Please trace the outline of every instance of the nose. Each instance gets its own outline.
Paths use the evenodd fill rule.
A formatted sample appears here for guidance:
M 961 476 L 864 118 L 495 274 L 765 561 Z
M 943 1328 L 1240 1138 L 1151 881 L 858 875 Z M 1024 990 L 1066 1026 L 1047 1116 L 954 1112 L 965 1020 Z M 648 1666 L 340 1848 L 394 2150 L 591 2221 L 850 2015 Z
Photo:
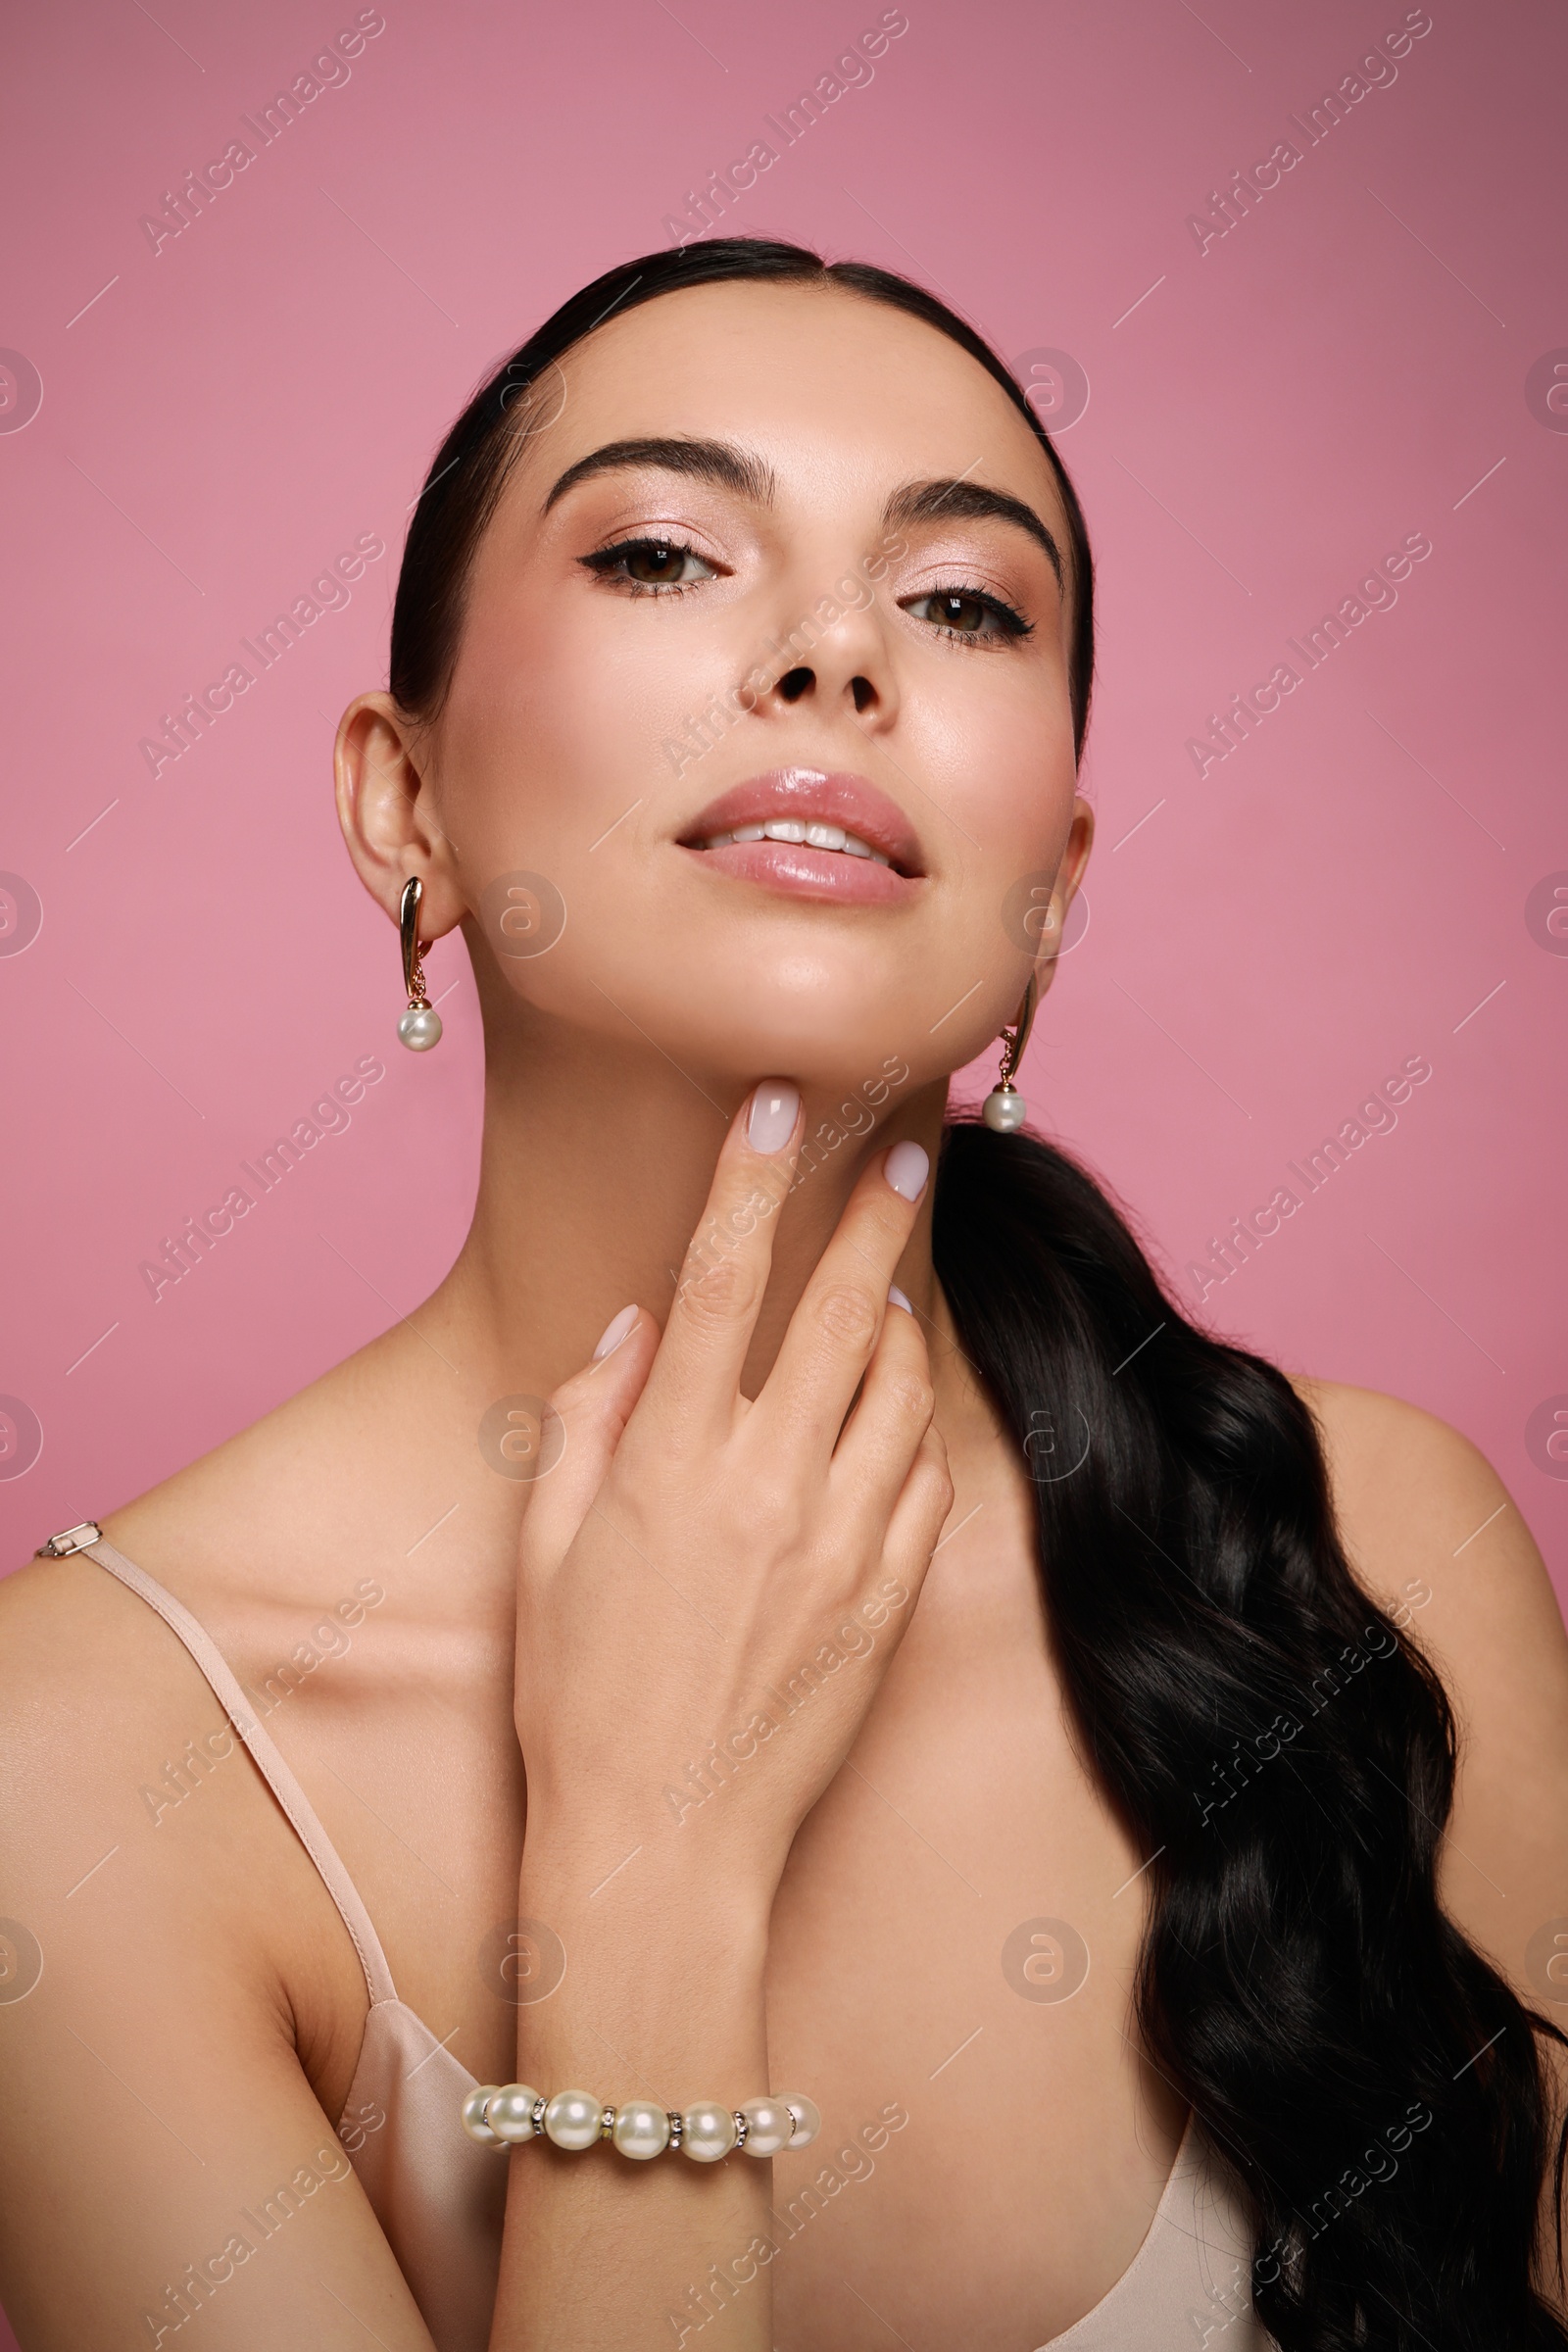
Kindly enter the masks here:
M 873 724 L 887 725 L 896 714 L 899 702 L 885 621 L 873 599 L 844 607 L 835 599 L 822 599 L 787 636 L 774 639 L 769 650 L 786 663 L 763 701 L 778 709 L 808 704 L 824 720 L 843 712 Z
M 809 696 L 818 694 L 818 679 L 815 670 L 808 665 L 800 664 L 787 671 L 776 683 L 773 691 L 784 703 L 793 705 Z M 865 675 L 856 672 L 847 682 L 848 695 L 857 713 L 864 712 L 876 700 L 876 689 Z

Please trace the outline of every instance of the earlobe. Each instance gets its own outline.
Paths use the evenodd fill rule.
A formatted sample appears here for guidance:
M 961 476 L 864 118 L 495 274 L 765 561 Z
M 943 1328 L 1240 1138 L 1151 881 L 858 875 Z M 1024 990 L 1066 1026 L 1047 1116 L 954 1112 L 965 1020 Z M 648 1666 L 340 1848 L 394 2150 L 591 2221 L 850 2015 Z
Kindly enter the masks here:
M 340 721 L 334 753 L 335 798 L 345 844 L 362 881 L 392 921 L 397 923 L 404 885 L 411 875 L 418 875 L 424 887 L 419 929 L 426 942 L 441 936 L 461 921 L 468 909 L 456 884 L 452 848 L 433 811 L 426 752 L 415 725 L 386 692 L 369 692 L 355 699 Z
M 1053 890 L 1046 916 L 1040 931 L 1040 945 L 1042 953 L 1038 956 L 1033 974 L 1037 998 L 1042 997 L 1052 986 L 1063 937 L 1064 902 L 1059 883 Z
M 1080 794 L 1075 795 L 1071 826 L 1058 878 L 1064 883 L 1068 903 L 1081 885 L 1094 843 L 1096 820 L 1094 806 Z
M 1075 797 L 1071 826 L 1051 896 L 1047 919 L 1042 927 L 1041 946 L 1049 951 L 1038 958 L 1034 971 L 1040 997 L 1052 986 L 1064 936 L 1066 913 L 1081 885 L 1094 840 L 1095 816 L 1092 805 L 1080 796 Z

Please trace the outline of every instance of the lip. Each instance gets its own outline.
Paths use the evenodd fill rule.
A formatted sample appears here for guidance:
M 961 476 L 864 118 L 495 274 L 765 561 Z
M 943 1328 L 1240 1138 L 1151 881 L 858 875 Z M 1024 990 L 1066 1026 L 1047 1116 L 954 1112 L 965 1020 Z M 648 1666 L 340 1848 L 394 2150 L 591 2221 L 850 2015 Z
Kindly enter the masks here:
M 898 804 L 858 773 L 795 766 L 761 774 L 731 787 L 705 807 L 679 836 L 680 845 L 714 859 L 731 858 L 732 849 L 702 853 L 697 845 L 715 833 L 778 817 L 837 824 L 888 857 L 895 871 L 874 865 L 872 870 L 895 881 L 922 878 L 925 870 L 920 841 Z M 789 851 L 795 859 L 860 869 L 871 862 L 832 851 L 814 852 L 800 844 L 760 843 L 732 846 L 735 857 L 754 850 Z
M 707 805 L 680 836 L 677 846 L 711 874 L 744 880 L 781 893 L 846 906 L 897 906 L 916 896 L 925 871 L 919 840 L 897 803 L 858 773 L 797 766 L 761 774 L 730 788 Z M 834 824 L 857 837 L 891 862 L 807 845 L 766 840 L 731 844 L 706 851 L 699 845 L 710 835 L 776 818 Z

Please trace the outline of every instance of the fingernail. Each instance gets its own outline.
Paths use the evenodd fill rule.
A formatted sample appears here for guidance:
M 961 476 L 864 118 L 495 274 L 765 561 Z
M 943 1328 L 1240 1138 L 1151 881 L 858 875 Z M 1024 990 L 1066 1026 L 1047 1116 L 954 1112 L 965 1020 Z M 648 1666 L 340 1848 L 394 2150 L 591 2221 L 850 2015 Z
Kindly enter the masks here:
M 899 1306 L 912 1315 L 914 1311 L 911 1302 L 903 1291 L 896 1285 L 890 1285 L 888 1293 L 889 1303 Z
M 925 1150 L 913 1141 L 902 1141 L 891 1148 L 884 1164 L 885 1179 L 895 1192 L 911 1202 L 919 1200 L 925 1188 L 929 1170 L 929 1156 Z
M 748 1140 L 753 1150 L 764 1154 L 775 1152 L 783 1148 L 793 1133 L 800 1106 L 799 1091 L 786 1081 L 767 1081 L 759 1085 L 754 1094 L 748 1124 Z
M 609 1356 L 631 1330 L 636 1322 L 639 1310 L 635 1303 L 620 1310 L 608 1326 L 593 1351 L 593 1359 L 597 1361 Z

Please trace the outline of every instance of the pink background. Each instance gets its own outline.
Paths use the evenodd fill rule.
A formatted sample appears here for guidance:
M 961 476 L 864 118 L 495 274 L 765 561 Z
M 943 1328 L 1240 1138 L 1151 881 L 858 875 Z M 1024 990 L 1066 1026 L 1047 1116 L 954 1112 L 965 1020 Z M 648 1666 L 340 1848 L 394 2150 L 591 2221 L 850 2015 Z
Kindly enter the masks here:
M 909 27 L 735 206 L 728 220 L 906 270 L 956 301 L 1006 356 L 1065 350 L 1088 375 L 1089 407 L 1063 435 L 1102 566 L 1102 660 L 1086 781 L 1102 812 L 1087 929 L 1061 970 L 1025 1076 L 1050 1124 L 1115 1186 L 1192 1304 L 1187 1267 L 1409 1055 L 1432 1065 L 1398 1115 L 1205 1301 L 1217 1325 L 1285 1363 L 1419 1400 L 1482 1445 L 1563 1575 L 1568 1471 L 1528 1429 L 1565 1392 L 1561 1082 L 1567 949 L 1541 906 L 1567 866 L 1560 716 L 1565 431 L 1527 374 L 1568 341 L 1561 282 L 1563 19 L 1548 7 L 1434 4 L 1432 30 L 1315 146 L 1287 125 L 1405 16 L 1401 5 L 975 5 L 909 4 Z M 0 1489 L 7 1559 L 154 1482 L 260 1414 L 421 1298 L 461 1243 L 474 1180 L 480 1078 L 474 1000 L 460 947 L 433 956 L 448 1042 L 429 1059 L 399 1051 L 395 942 L 350 873 L 331 814 L 329 746 L 345 700 L 382 681 L 397 550 L 429 453 L 475 382 L 579 282 L 676 234 L 688 188 L 740 154 L 881 13 L 874 0 L 685 0 L 569 11 L 386 0 L 384 31 L 193 223 L 155 254 L 139 221 L 356 16 L 326 0 L 237 10 L 168 1 L 16 15 L 3 150 L 16 212 L 0 338 L 40 372 L 42 408 L 0 441 L 7 513 L 8 793 L 0 864 L 38 894 L 42 929 L 0 962 L 10 1137 L 2 1391 L 38 1416 L 42 1453 Z M 367 1054 L 386 1074 L 277 1193 L 155 1305 L 137 1266 Z M 196 746 L 153 779 L 137 745 L 365 532 L 389 551 Z M 1410 533 L 1434 552 L 1244 746 L 1200 777 L 1185 743 Z M 1239 224 L 1200 253 L 1187 216 L 1288 136 L 1303 159 Z
M 1084 933 L 1041 1020 L 1025 1082 L 1048 1123 L 1114 1185 L 1191 1306 L 1189 1264 L 1413 1054 L 1431 1079 L 1200 1310 L 1285 1364 L 1415 1398 L 1481 1444 L 1562 1574 L 1568 1476 L 1528 1426 L 1567 1386 L 1560 1109 L 1568 917 L 1529 913 L 1568 865 L 1561 757 L 1562 511 L 1568 433 L 1526 375 L 1568 339 L 1556 242 L 1564 208 L 1561 14 L 1521 0 L 1506 15 L 1434 0 L 1432 29 L 1315 145 L 1288 125 L 1404 18 L 1402 5 L 966 5 L 909 3 L 907 30 L 733 207 L 728 222 L 905 269 L 950 296 L 1010 359 L 1049 347 L 1074 356 L 1091 395 L 1060 444 L 1084 498 L 1102 570 L 1102 659 L 1085 781 L 1102 816 Z M 257 1416 L 424 1297 L 460 1245 L 474 1184 L 480 1075 L 473 989 L 457 943 L 432 957 L 448 1042 L 428 1059 L 399 1051 L 396 943 L 351 874 L 331 812 L 329 745 L 346 699 L 381 682 L 401 533 L 431 451 L 475 382 L 581 281 L 677 234 L 688 189 L 746 150 L 881 12 L 875 0 L 682 0 L 571 11 L 386 0 L 384 30 L 198 219 L 155 253 L 139 222 L 356 18 L 352 0 L 282 0 L 263 11 L 165 0 L 17 17 L 4 146 L 16 212 L 0 338 L 40 372 L 42 408 L 0 441 L 7 513 L 8 795 L 0 862 L 37 892 L 42 929 L 0 965 L 10 1132 L 3 1391 L 38 1416 L 42 1453 L 0 1489 L 6 1558 L 146 1487 Z M 155 1305 L 137 1268 L 364 1054 L 386 1074 L 283 1186 Z M 1186 741 L 1411 533 L 1433 552 L 1243 746 L 1200 777 Z M 364 533 L 388 551 L 183 757 L 153 777 L 137 746 Z M 1302 161 L 1202 253 L 1187 216 L 1288 137 Z

